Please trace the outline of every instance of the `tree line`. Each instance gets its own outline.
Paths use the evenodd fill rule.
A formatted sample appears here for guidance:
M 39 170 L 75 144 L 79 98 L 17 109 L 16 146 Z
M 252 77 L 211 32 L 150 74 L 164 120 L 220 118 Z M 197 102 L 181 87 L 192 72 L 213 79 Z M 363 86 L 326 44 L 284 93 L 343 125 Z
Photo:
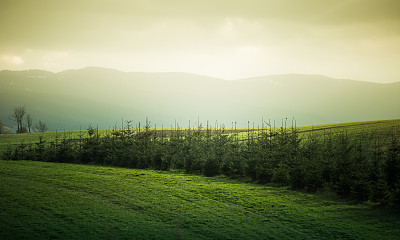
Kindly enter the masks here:
M 48 131 L 47 130 L 47 128 L 46 123 L 40 120 L 34 125 L 32 116 L 28 113 L 25 106 L 15 106 L 12 113 L 10 116 L 10 120 L 11 120 L 16 124 L 17 128 L 16 132 L 17 134 L 22 133 L 31 133 L 31 131 L 39 132 L 39 133 Z M 0 122 L 0 134 L 3 133 L 9 133 L 9 129 L 6 129 L 5 125 Z
M 10 147 L 3 155 L 3 159 L 18 160 L 23 159 L 28 160 L 106 165 L 133 168 L 162 170 L 179 169 L 188 173 L 201 174 L 208 176 L 224 175 L 233 178 L 249 179 L 262 184 L 268 183 L 283 186 L 288 186 L 293 189 L 312 192 L 327 188 L 344 197 L 359 201 L 370 201 L 400 209 L 400 153 L 399 128 L 394 128 L 383 137 L 377 137 L 378 133 L 372 133 L 368 136 L 356 137 L 345 131 L 337 132 L 327 131 L 320 134 L 313 133 L 300 134 L 296 127 L 264 128 L 257 130 L 249 129 L 243 134 L 233 131 L 229 132 L 222 128 L 216 129 L 200 126 L 196 128 L 164 130 L 152 130 L 148 121 L 144 127 L 134 128 L 116 129 L 102 135 L 95 129 L 89 126 L 87 139 L 81 134 L 78 139 L 69 139 L 64 135 L 51 142 L 47 142 L 40 138 L 38 143 L 29 145 L 22 143 L 16 147 Z

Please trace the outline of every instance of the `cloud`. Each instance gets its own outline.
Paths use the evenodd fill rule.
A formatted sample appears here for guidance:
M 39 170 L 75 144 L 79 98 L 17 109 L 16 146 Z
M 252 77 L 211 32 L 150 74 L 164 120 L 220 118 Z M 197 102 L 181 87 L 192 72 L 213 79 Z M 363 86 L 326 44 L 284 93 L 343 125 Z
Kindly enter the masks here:
M 69 53 L 66 51 L 45 51 L 43 52 L 39 52 L 39 57 L 40 55 L 41 60 L 37 60 L 47 69 L 54 69 L 52 68 L 58 69 L 59 67 L 59 63 L 64 61 L 65 59 L 69 57 Z
M 206 0 L 198 1 L 176 0 L 83 0 L 57 1 L 49 0 L 21 1 L 3 0 L 0 10 L 0 55 L 8 56 L 1 61 L 0 69 L 15 66 L 27 68 L 43 68 L 54 71 L 87 66 L 98 65 L 132 71 L 188 71 L 233 78 L 256 75 L 295 72 L 306 72 L 366 80 L 375 80 L 377 75 L 371 72 L 386 72 L 392 75 L 384 81 L 393 81 L 399 78 L 400 46 L 400 0 L 338 0 L 334 1 L 314 0 Z M 30 48 L 30 52 L 24 50 Z
M 14 65 L 20 65 L 24 63 L 25 62 L 23 58 L 19 56 L 11 55 L 13 56 L 8 55 L 4 55 L 0 58 L 4 61 L 9 64 Z
M 38 49 L 29 48 L 20 51 L 16 51 L 12 54 L 3 54 L 2 56 L 0 51 L 0 69 L 20 70 L 25 69 L 44 69 L 52 71 L 65 70 L 65 63 L 71 60 L 70 57 L 70 53 L 67 51 Z
M 66 51 L 41 51 L 39 53 L 45 61 L 55 61 L 61 58 L 64 58 L 69 57 L 69 53 Z

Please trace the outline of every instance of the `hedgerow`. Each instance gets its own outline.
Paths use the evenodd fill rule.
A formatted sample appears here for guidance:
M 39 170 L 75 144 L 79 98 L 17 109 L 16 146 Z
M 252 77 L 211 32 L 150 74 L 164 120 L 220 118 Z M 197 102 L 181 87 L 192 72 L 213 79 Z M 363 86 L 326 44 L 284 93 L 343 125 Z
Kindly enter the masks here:
M 233 178 L 249 178 L 253 181 L 261 183 L 270 183 L 282 186 L 289 186 L 294 189 L 313 192 L 323 188 L 330 188 L 341 196 L 359 201 L 372 201 L 400 209 L 400 151 L 399 128 L 393 128 L 390 133 L 381 137 L 361 135 L 354 136 L 345 131 L 337 132 L 327 131 L 317 134 L 311 131 L 307 134 L 300 134 L 295 126 L 290 127 L 268 128 L 254 129 L 249 127 L 244 135 L 234 130 L 227 131 L 223 128 L 203 128 L 200 124 L 197 128 L 151 129 L 150 122 L 146 120 L 145 126 L 136 128 L 116 129 L 104 134 L 99 134 L 98 130 L 88 127 L 88 138 L 70 139 L 65 137 L 49 143 L 41 139 L 35 144 L 26 144 L 22 143 L 15 147 L 9 147 L 3 154 L 2 158 L 6 160 L 26 160 L 106 165 L 134 168 L 164 170 L 179 169 L 188 173 L 203 174 L 207 176 L 223 175 Z

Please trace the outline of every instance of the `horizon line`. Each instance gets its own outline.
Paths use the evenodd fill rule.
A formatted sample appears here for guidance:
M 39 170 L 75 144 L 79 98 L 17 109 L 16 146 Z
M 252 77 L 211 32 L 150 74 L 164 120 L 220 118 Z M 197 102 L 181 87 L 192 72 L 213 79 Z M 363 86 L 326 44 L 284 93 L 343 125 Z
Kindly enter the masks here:
M 115 68 L 110 67 L 94 66 L 85 66 L 87 67 L 75 68 L 69 68 L 64 70 L 58 71 L 54 71 L 42 69 L 35 68 L 29 69 L 14 70 L 8 69 L 1 69 L 0 72 L 7 71 L 15 72 L 34 71 L 41 71 L 48 72 L 54 74 L 59 74 L 68 71 L 77 71 L 87 69 L 97 69 L 110 70 L 122 73 L 177 73 L 195 75 L 200 76 L 217 79 L 227 81 L 234 81 L 250 79 L 254 79 L 266 77 L 295 75 L 302 76 L 316 76 L 321 77 L 338 80 L 343 80 L 361 82 L 369 83 L 386 84 L 391 84 L 400 82 L 400 81 L 384 82 L 368 81 L 356 79 L 346 78 L 338 78 L 316 73 L 279 73 L 271 74 L 257 75 L 246 77 L 232 79 L 228 79 L 209 75 L 205 74 L 189 72 L 177 71 L 128 71 L 122 70 Z

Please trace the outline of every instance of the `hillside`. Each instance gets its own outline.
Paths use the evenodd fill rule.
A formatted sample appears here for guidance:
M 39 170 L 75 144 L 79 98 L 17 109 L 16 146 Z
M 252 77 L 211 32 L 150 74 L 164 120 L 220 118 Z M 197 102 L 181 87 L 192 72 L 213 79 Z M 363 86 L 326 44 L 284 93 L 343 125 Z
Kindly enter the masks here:
M 235 181 L 222 178 L 211 178 L 175 173 L 70 164 L 17 161 L 0 161 L 0 204 L 0 235 L 6 239 L 46 239 L 51 238 L 66 239 L 227 239 L 393 239 L 399 237 L 400 216 L 381 209 L 374 209 L 364 205 L 358 205 L 337 199 L 331 194 L 309 194 L 291 191 L 284 188 L 277 188 Z
M 69 70 L 58 73 L 53 73 L 39 70 L 19 71 L 0 71 L 1 120 L 7 122 L 14 106 L 25 105 L 36 121 L 43 120 L 48 124 L 50 130 L 69 130 L 85 128 L 91 123 L 102 128 L 112 128 L 115 124 L 119 126 L 122 118 L 137 122 L 149 117 L 152 123 L 169 127 L 176 121 L 183 126 L 187 126 L 190 119 L 193 124 L 199 119 L 204 125 L 208 119 L 213 124 L 217 121 L 231 127 L 233 121 L 238 121 L 238 126 L 246 127 L 248 121 L 260 124 L 262 118 L 279 120 L 296 117 L 298 125 L 308 125 L 326 123 L 400 118 L 400 83 L 383 84 L 334 79 L 323 76 L 288 74 L 230 81 L 186 73 L 157 73 L 121 72 L 116 70 L 100 68 L 86 68 L 77 70 Z

